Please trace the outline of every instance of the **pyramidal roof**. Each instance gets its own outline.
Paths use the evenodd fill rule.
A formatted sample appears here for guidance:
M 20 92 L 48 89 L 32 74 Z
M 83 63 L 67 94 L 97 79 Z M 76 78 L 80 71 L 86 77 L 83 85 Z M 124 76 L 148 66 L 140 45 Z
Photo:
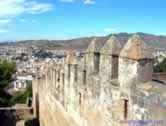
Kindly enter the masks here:
M 100 52 L 101 46 L 102 48 L 102 44 L 103 43 L 99 42 L 100 41 L 96 39 L 98 38 L 94 38 L 90 44 L 89 45 L 85 52 L 87 53 L 90 52 L 94 53 L 95 52 Z
M 128 41 L 124 47 L 120 54 L 120 58 L 121 57 L 137 60 L 142 59 L 153 59 L 152 51 L 146 44 L 138 34 L 134 34 Z
M 118 56 L 119 55 L 122 48 L 122 46 L 118 38 L 114 36 L 111 36 L 107 41 L 106 43 L 102 48 L 100 52 L 104 54 L 113 55 L 117 55 Z

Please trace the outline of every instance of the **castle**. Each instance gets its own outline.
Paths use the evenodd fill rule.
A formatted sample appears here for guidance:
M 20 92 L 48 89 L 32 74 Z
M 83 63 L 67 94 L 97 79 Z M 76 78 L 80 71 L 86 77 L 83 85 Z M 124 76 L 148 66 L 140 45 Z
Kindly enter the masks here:
M 130 126 L 144 126 L 142 125 L 151 126 L 165 126 L 166 122 L 164 122 L 166 118 L 166 86 L 164 83 L 152 80 L 153 68 L 153 60 L 152 51 L 139 35 L 135 34 L 128 41 L 124 46 L 114 35 L 108 39 L 106 43 L 103 45 L 96 39 L 93 40 L 83 55 L 84 56 L 76 56 L 72 53 L 69 53 L 63 64 L 54 64 L 49 67 L 46 78 L 42 80 L 33 80 L 33 89 L 34 105 L 36 109 L 35 115 L 39 118 L 40 124 L 42 126 Z

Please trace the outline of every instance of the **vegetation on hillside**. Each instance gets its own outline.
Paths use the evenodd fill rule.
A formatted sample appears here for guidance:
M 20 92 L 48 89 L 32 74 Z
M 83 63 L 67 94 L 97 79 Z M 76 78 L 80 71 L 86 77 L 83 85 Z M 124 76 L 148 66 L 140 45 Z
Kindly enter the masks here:
M 166 58 L 164 58 L 161 62 L 155 61 L 157 62 L 155 66 L 154 67 L 154 72 L 166 72 Z
M 12 96 L 12 99 L 11 97 L 10 101 L 12 104 L 19 103 L 26 103 L 27 98 L 32 97 L 32 84 L 28 84 L 27 90 L 24 92 L 18 92 Z
M 51 58 L 53 55 L 54 54 L 50 52 L 46 52 L 45 50 L 40 50 L 36 52 L 34 52 L 34 56 L 40 58 Z
M 21 55 L 17 57 L 16 56 L 16 60 L 27 61 L 28 59 L 28 54 L 24 53 L 21 53 Z

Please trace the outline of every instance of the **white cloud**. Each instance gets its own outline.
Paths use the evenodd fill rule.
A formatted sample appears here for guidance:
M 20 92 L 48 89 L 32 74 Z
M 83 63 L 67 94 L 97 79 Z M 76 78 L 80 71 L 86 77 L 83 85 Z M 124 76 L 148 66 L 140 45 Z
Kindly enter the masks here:
M 92 4 L 90 5 L 97 3 L 93 0 L 83 0 L 83 3 L 86 4 Z M 72 3 L 76 1 L 80 1 L 78 0 L 58 0 L 61 2 Z
M 38 3 L 34 1 L 30 2 L 27 2 L 25 8 L 25 12 L 28 13 L 34 14 L 37 13 L 41 13 L 46 12 L 52 9 L 53 9 L 53 5 L 51 4 L 42 3 Z
M 60 2 L 64 2 L 71 3 L 75 1 L 76 0 L 60 0 Z
M 0 29 L 0 34 L 7 33 L 10 31 L 6 29 Z
M 0 24 L 7 24 L 11 22 L 11 19 L 0 19 Z
M 33 19 L 27 19 L 21 18 L 23 19 L 19 19 L 19 22 L 25 23 L 30 22 L 31 23 L 35 23 L 37 21 Z
M 117 30 L 118 29 L 110 28 L 105 28 L 104 31 L 107 32 L 116 32 Z
M 97 3 L 93 0 L 84 0 L 84 4 L 92 4 L 90 5 Z
M 0 3 L 0 17 L 10 17 L 17 16 L 21 14 L 32 14 L 45 12 L 51 10 L 53 7 L 53 5 L 48 3 L 40 3 L 33 0 L 1 0 Z

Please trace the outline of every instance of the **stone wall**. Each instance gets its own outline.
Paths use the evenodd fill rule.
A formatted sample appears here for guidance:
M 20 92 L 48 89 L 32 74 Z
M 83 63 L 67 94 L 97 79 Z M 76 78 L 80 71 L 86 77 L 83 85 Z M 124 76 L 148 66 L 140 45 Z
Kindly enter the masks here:
M 73 53 L 69 53 L 65 60 L 65 62 L 61 64 L 52 64 L 48 69 L 46 78 L 43 80 L 37 80 L 33 81 L 33 89 L 34 105 L 36 113 L 35 114 L 39 119 L 41 126 L 120 126 L 122 125 L 121 121 L 128 120 L 161 119 L 166 118 L 166 114 L 160 114 L 161 111 L 165 110 L 165 104 L 164 100 L 166 95 L 165 92 L 166 86 L 160 83 L 152 81 L 152 68 L 153 60 L 147 48 L 142 40 L 138 35 L 134 35 L 127 43 L 123 49 L 119 41 L 116 37 L 111 37 L 103 47 L 97 39 L 94 39 L 82 57 L 75 56 Z M 156 113 L 153 109 L 157 106 L 158 106 L 157 111 Z M 131 125 L 136 126 L 136 123 Z M 154 100 L 160 101 L 158 103 Z M 127 126 L 129 124 L 122 124 Z

